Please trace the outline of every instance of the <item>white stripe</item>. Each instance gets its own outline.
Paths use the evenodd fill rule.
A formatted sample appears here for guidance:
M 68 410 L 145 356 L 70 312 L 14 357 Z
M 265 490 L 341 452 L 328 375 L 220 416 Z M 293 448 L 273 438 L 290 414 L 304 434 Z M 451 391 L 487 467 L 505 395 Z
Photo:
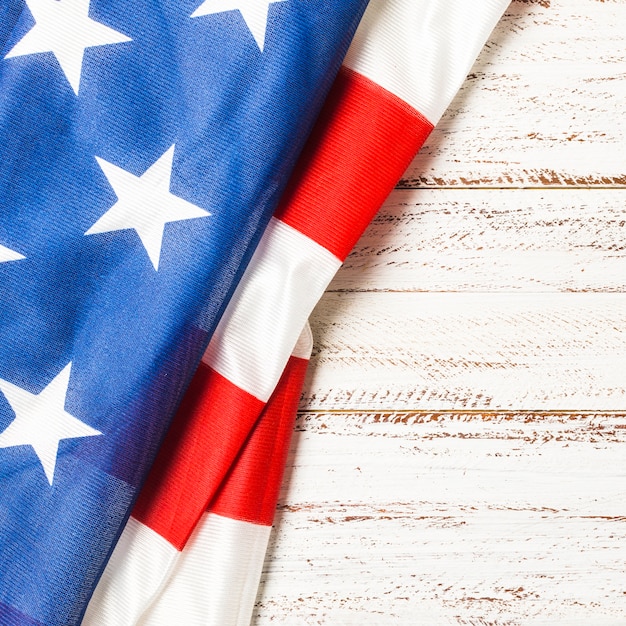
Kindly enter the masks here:
M 313 337 L 309 322 L 307 321 L 299 336 L 295 346 L 294 346 L 290 356 L 308 360 L 310 359 L 314 343 Z
M 250 263 L 231 300 L 202 360 L 236 385 L 265 402 L 270 398 L 308 316 L 341 264 L 339 260 L 327 250 L 298 231 L 278 220 L 272 218 Z
M 93 595 L 82 623 L 85 626 L 109 625 L 124 626 L 135 624 L 166 580 L 180 553 L 168 542 L 157 533 L 131 517 L 126 526 Z
M 461 85 L 490 33 L 508 5 L 510 0 L 371 0 L 343 64 L 377 83 L 415 108 L 433 124 L 437 123 Z
M 248 626 L 258 588 L 271 527 L 232 519 L 209 513 L 200 520 L 185 549 L 178 559 L 169 582 L 162 590 L 155 603 L 145 614 L 138 624 L 145 626 L 183 625 L 188 626 Z

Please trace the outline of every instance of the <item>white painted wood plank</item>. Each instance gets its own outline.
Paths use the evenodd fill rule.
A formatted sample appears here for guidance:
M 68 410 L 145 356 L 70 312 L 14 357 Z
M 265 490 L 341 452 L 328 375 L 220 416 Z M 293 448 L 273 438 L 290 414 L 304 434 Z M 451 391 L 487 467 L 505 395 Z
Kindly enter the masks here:
M 277 531 L 273 538 L 253 624 L 482 624 L 486 625 L 541 624 L 623 624 L 626 613 L 626 516 L 626 472 L 623 461 L 626 426 L 625 415 L 455 414 L 303 414 L 290 458 L 287 487 L 283 490 Z
M 311 323 L 316 344 L 304 393 L 302 409 L 377 410 L 448 410 L 479 409 L 502 410 L 622 410 L 626 405 L 626 294 L 576 293 L 525 294 L 519 293 L 327 293 L 314 312 Z
M 551 190 L 418 189 L 414 190 L 395 190 L 382 208 L 330 285 L 330 291 L 523 291 L 532 292 L 555 291 L 626 291 L 626 193 L 622 190 L 569 190 L 561 193 Z
M 403 179 L 403 186 L 481 185 L 488 186 L 584 185 L 626 185 L 626 115 L 626 3 L 622 1 L 599 2 L 595 0 L 519 0 L 513 2 L 483 51 L 458 95 Z

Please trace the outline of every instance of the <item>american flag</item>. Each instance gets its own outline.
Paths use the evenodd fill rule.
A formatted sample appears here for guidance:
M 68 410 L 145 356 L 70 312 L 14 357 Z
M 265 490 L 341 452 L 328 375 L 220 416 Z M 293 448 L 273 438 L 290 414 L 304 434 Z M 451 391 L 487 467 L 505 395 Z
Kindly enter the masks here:
M 290 172 L 342 60 L 366 4 L 366 0 L 209 0 L 205 2 L 141 0 L 8 0 L 0 10 L 0 133 L 0 245 L 0 572 L 0 624 L 78 624 L 95 585 L 121 531 L 161 441 L 220 316 L 274 210 Z
M 87 614 L 85 624 L 244 624 L 249 621 L 299 392 L 311 343 L 306 331 L 296 340 L 309 312 L 358 237 L 446 107 L 507 2 L 490 0 L 469 5 L 458 0 L 373 0 L 280 205 L 270 221 L 200 365 Z M 203 3 L 136 7 L 139 16 L 158 10 L 168 35 L 160 34 L 160 54 L 171 62 L 167 67 L 153 59 L 149 80 L 134 68 L 124 85 L 131 93 L 148 89 L 148 96 L 128 104 L 135 121 L 175 139 L 134 169 L 97 152 L 91 157 L 111 200 L 79 235 L 102 239 L 117 274 L 101 269 L 109 290 L 100 295 L 94 270 L 103 257 L 92 258 L 90 284 L 102 303 L 136 256 L 120 252 L 116 236 L 141 253 L 153 279 L 178 257 L 189 264 L 170 268 L 181 283 L 188 279 L 197 290 L 171 302 L 169 324 L 193 302 L 203 323 L 179 328 L 142 367 L 149 389 L 125 416 L 113 416 L 122 443 L 134 428 L 145 430 L 128 449 L 122 446 L 121 464 L 135 475 L 130 503 L 147 465 L 134 468 L 132 458 L 151 459 L 162 431 L 161 421 L 177 405 L 203 341 L 208 338 L 265 225 L 293 161 L 345 49 L 363 3 L 346 3 L 334 9 L 318 2 L 209 0 Z M 131 8 L 61 0 L 73 20 L 53 16 L 49 30 L 28 39 L 55 0 L 28 3 L 13 2 L 0 16 L 7 65 L 18 57 L 60 66 L 77 101 L 83 96 L 88 61 L 92 61 L 92 99 L 102 98 L 105 82 L 96 61 L 109 65 L 116 58 L 110 49 L 138 41 L 139 25 L 132 31 L 121 28 Z M 71 620 L 55 614 L 48 588 L 36 590 L 37 613 L 3 599 L 15 577 L 0 575 L 0 623 L 40 623 L 41 608 L 49 607 L 43 623 L 76 623 L 110 547 L 101 549 L 99 562 L 87 551 L 73 555 L 82 562 L 56 579 Z M 9 376 L 0 389 L 6 396 L 25 397 L 29 406 L 54 406 L 64 385 L 84 407 L 71 365 L 47 386 L 41 384 L 30 393 L 44 402 L 34 403 Z M 241 202 L 231 213 L 230 233 L 235 257 L 206 250 L 210 228 L 190 233 L 183 230 L 232 207 L 233 198 Z M 132 354 L 134 341 L 123 342 L 126 325 L 138 323 L 146 343 L 159 342 L 136 300 L 125 295 L 116 323 L 117 346 Z M 53 453 L 53 481 L 63 459 L 93 463 L 78 446 L 85 437 L 100 438 L 99 423 L 86 419 L 71 428 L 90 428 L 60 439 L 59 454 Z M 290 39 L 305 60 L 273 58 L 275 74 L 259 73 L 258 61 L 278 52 L 276 37 Z M 257 137 L 245 121 L 249 107 L 277 107 L 276 98 L 287 108 L 297 108 L 298 120 L 257 109 L 252 116 L 265 134 Z M 177 84 L 183 103 L 165 97 L 162 109 L 140 104 L 161 93 L 164 75 Z M 50 475 L 42 456 L 47 436 L 38 422 L 42 445 L 10 443 L 5 447 L 38 453 L 30 464 Z M 231 278 L 229 285 L 205 284 L 199 276 L 201 262 L 228 266 L 211 272 Z M 61 40 L 62 29 L 86 19 L 105 27 L 78 45 L 86 27 Z M 193 73 L 221 70 L 226 95 L 209 92 L 207 78 Z M 29 257 L 18 246 L 0 248 L 0 260 L 23 262 Z M 44 539 L 57 542 L 56 531 L 43 526 L 32 545 L 45 549 Z M 81 597 L 70 585 L 83 569 L 91 578 Z M 211 170 L 231 178 L 231 185 L 218 189 L 207 174 Z M 173 287 L 162 295 L 154 279 L 144 297 L 173 297 Z M 301 20 L 300 29 L 287 30 L 284 11 L 294 4 L 291 20 Z M 94 354 L 88 382 L 103 384 Z M 186 20 L 205 24 L 201 35 L 191 36 Z M 274 177 L 264 163 L 248 163 L 249 157 L 272 160 Z M 207 33 L 219 41 L 208 60 Z M 58 412 L 78 420 L 66 401 Z M 196 134 L 177 113 L 190 114 Z M 71 115 L 68 125 L 76 136 L 79 124 Z M 178 134 L 188 138 L 182 158 Z M 310 101 L 293 97 L 309 89 Z M 17 506 L 34 496 L 26 489 Z M 97 118 L 88 132 L 102 132 Z M 97 487 L 81 488 L 97 499 Z M 140 141 L 131 158 L 141 160 Z M 9 407 L 6 425 L 17 421 Z M 217 136 L 219 149 L 204 144 Z M 185 76 L 203 84 L 186 86 Z M 148 212 L 150 206 L 159 207 L 158 218 Z M 204 192 L 216 202 L 201 203 Z M 0 474 L 6 475 L 0 449 Z M 105 140 L 88 136 L 94 146 Z M 13 163 L 30 157 L 17 153 Z M 176 39 L 185 32 L 186 47 Z M 107 347 L 102 335 L 97 351 Z M 156 37 L 149 28 L 141 37 Z M 108 515 L 106 501 L 99 512 Z
M 278 407 L 289 408 L 293 422 L 303 361 L 311 345 L 306 332 L 298 338 L 301 327 L 331 278 L 452 99 L 483 44 L 508 3 L 502 0 L 471 4 L 447 0 L 372 0 L 286 191 L 216 331 L 121 540 L 95 594 L 86 622 L 93 625 L 138 624 L 165 626 L 178 620 L 187 624 L 246 624 L 250 620 L 290 431 L 277 419 Z M 284 365 L 288 363 L 276 391 L 271 396 Z

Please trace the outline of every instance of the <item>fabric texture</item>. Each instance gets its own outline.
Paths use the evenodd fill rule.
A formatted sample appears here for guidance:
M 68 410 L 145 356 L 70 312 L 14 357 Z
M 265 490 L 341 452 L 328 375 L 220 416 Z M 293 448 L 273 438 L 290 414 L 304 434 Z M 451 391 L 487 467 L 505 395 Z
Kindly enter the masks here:
M 366 0 L 346 0 L 201 2 L 184 0 L 7 0 L 0 10 L 0 205 L 0 478 L 0 624 L 78 624 L 176 410 L 225 307 L 275 209 L 289 175 L 334 78 L 366 4 Z
M 277 500 L 299 399 L 312 346 L 311 330 L 306 326 L 275 390 L 260 413 L 206 510 L 201 517 L 182 551 L 162 537 L 163 528 L 157 532 L 136 517 L 131 518 L 92 599 L 83 624 L 248 624 L 252 610 Z M 178 417 L 182 425 L 192 413 L 181 407 Z M 209 456 L 204 466 L 212 465 Z

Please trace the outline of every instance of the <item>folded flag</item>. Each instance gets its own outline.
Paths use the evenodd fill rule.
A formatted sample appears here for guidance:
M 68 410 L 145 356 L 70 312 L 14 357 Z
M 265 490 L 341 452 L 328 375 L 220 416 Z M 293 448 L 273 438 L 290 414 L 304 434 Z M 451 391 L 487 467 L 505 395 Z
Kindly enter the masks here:
M 246 624 L 250 617 L 248 595 L 214 593 L 214 561 L 196 557 L 192 537 L 203 535 L 210 506 L 244 439 L 258 421 L 287 360 L 300 328 L 339 266 L 445 110 L 508 2 L 496 0 L 468 4 L 460 0 L 372 0 L 290 183 L 216 331 L 192 385 L 193 392 L 183 403 L 140 497 L 129 524 L 90 606 L 89 624 L 124 624 L 145 623 L 137 616 L 150 614 L 151 624 L 167 624 L 168 620 L 154 621 L 174 606 L 186 624 Z M 118 608 L 128 589 L 141 596 L 141 608 L 122 622 Z M 195 586 L 178 580 L 183 562 L 194 562 Z M 235 620 L 203 621 L 211 601 L 213 614 L 238 616 Z M 220 558 L 257 562 L 246 549 Z M 248 497 L 253 501 L 257 494 L 251 489 Z
M 221 314 L 272 212 L 344 55 L 367 0 L 220 0 L 168 2 L 155 0 L 7 0 L 0 9 L 0 205 L 0 484 L 0 624 L 78 624 L 167 428 Z
M 83 622 L 85 626 L 100 624 L 141 624 L 145 626 L 161 624 L 209 625 L 248 624 L 256 594 L 299 400 L 312 345 L 308 324 L 299 338 L 280 380 L 195 529 L 182 552 L 135 517 L 131 517 L 94 594 Z M 205 380 L 197 376 L 187 393 L 178 415 L 184 415 L 205 389 Z

